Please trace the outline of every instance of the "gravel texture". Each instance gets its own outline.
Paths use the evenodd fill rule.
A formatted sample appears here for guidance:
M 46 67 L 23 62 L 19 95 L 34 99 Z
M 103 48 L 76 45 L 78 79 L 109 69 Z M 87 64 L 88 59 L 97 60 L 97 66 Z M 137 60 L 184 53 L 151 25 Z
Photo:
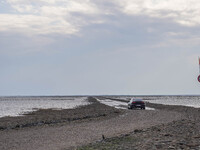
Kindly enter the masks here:
M 130 147 L 138 149 L 156 149 L 160 146 L 162 148 L 166 148 L 165 144 L 161 144 L 156 147 L 155 142 L 155 138 L 161 141 L 171 137 L 175 137 L 172 139 L 168 139 L 174 142 L 162 142 L 167 144 L 168 148 L 176 148 L 174 140 L 181 141 L 178 138 L 182 139 L 181 134 L 188 135 L 194 129 L 183 130 L 188 127 L 194 127 L 195 131 L 191 136 L 198 140 L 199 132 L 198 124 L 199 110 L 197 109 L 182 107 L 178 108 L 174 106 L 167 106 L 152 104 L 147 104 L 150 106 L 156 108 L 156 110 L 120 110 L 107 106 L 96 101 L 95 98 L 89 97 L 88 99 L 92 104 L 78 108 L 69 110 L 41 110 L 22 117 L 6 118 L 0 118 L 0 149 L 3 150 L 55 150 L 78 149 L 76 148 L 85 149 L 131 149 Z M 176 129 L 179 129 L 182 123 L 186 126 L 181 129 L 176 132 Z M 192 143 L 183 143 L 184 147 L 189 144 L 196 144 L 197 142 Z M 120 144 L 113 144 L 113 139 L 115 141 Z M 151 147 L 152 143 L 155 145 L 155 147 Z M 106 144 L 106 147 L 101 147 Z M 194 123 L 197 126 L 193 126 Z M 177 137 L 173 135 L 179 135 Z M 80 147 L 84 145 L 88 146 Z M 95 141 L 99 142 L 94 143 Z
M 156 149 L 167 150 L 171 149 L 180 150 L 200 150 L 200 109 L 193 108 L 181 106 L 170 106 L 155 104 L 148 103 L 147 105 L 161 111 L 175 111 L 182 114 L 182 119 L 175 120 L 171 122 L 157 125 L 147 128 L 140 129 L 136 129 L 129 133 L 114 137 L 105 139 L 85 146 L 79 147 L 78 150 L 136 150 L 140 149 L 149 150 L 158 150 Z

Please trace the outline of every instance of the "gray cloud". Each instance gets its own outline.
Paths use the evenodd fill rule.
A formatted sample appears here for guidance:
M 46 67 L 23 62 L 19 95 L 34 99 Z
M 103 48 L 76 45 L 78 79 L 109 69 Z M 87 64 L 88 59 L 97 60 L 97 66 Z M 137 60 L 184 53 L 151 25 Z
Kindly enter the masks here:
M 18 15 L 9 13 L 0 15 L 1 22 L 0 23 L 0 31 L 14 31 L 21 32 L 25 34 L 48 34 L 52 33 L 67 34 L 76 34 L 85 26 L 92 24 L 98 24 L 107 23 L 113 20 L 108 20 L 108 16 L 114 16 L 120 14 L 131 16 L 143 16 L 155 18 L 167 18 L 169 22 L 174 22 L 184 26 L 198 26 L 200 23 L 199 10 L 199 6 L 197 0 L 192 0 L 191 2 L 179 0 L 175 1 L 171 0 L 167 1 L 139 0 L 128 0 L 124 1 L 114 0 L 108 1 L 84 0 L 49 0 L 51 1 L 43 0 L 38 1 L 12 0 L 7 1 Z M 78 16 L 73 14 L 79 14 Z

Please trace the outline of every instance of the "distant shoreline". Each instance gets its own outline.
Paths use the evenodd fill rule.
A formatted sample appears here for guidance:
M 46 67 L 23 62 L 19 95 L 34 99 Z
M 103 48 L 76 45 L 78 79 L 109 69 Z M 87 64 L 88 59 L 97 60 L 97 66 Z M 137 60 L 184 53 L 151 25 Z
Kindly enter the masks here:
M 194 97 L 199 97 L 200 95 L 198 94 L 179 94 L 175 95 L 177 94 L 173 95 L 174 94 L 170 95 L 171 94 L 167 95 L 163 94 L 165 95 L 160 94 L 162 95 L 10 95 L 12 96 L 6 95 L 1 95 L 0 98 L 3 97 L 9 97 L 7 98 L 12 97 L 100 97 L 98 96 L 107 97 L 153 97 L 168 96 L 176 96 L 180 97 L 178 96 L 183 97 L 181 96 L 185 97 L 183 96 Z

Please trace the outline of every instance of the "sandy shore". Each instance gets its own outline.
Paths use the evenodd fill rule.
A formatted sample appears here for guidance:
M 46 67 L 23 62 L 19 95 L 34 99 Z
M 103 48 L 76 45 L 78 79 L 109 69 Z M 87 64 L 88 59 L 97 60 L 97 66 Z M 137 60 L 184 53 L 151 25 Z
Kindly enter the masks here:
M 80 146 L 89 144 L 94 150 L 96 145 L 100 144 L 102 147 L 102 142 L 94 143 L 94 142 L 102 140 L 102 134 L 106 139 L 103 143 L 109 142 L 109 139 L 116 137 L 117 139 L 126 137 L 136 136 L 136 134 L 141 134 L 140 137 L 146 137 L 149 141 L 153 141 L 153 137 L 159 137 L 155 135 L 160 133 L 160 132 L 152 134 L 155 136 L 151 136 L 150 132 L 157 131 L 150 128 L 154 127 L 167 130 L 167 126 L 171 126 L 183 120 L 183 124 L 188 124 L 188 122 L 199 123 L 199 109 L 190 108 L 181 106 L 166 106 L 154 104 L 149 104 L 147 105 L 157 109 L 155 110 L 120 110 L 107 106 L 96 101 L 95 98 L 90 97 L 89 99 L 90 105 L 81 107 L 76 109 L 64 110 L 41 110 L 25 116 L 17 117 L 8 117 L 0 119 L 0 150 L 27 150 L 25 149 L 33 150 L 54 150 L 75 149 Z M 200 131 L 197 127 L 195 134 Z M 121 149 L 124 149 L 121 143 Z M 145 149 L 145 144 L 143 144 L 143 145 Z M 84 150 L 84 147 L 80 148 Z M 108 148 L 112 150 L 112 147 Z M 179 128 L 175 126 L 174 128 Z M 143 132 L 136 132 L 141 131 Z

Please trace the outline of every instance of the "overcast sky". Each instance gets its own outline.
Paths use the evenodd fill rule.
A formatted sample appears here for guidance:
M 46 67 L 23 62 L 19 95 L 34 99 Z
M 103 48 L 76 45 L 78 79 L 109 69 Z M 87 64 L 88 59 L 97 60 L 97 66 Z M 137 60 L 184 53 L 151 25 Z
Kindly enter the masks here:
M 200 94 L 200 83 L 196 80 L 199 73 L 198 58 L 200 55 L 200 4 L 199 0 L 0 0 L 0 95 L 4 96 L 17 95 L 86 95 L 114 94 L 118 95 L 125 94 L 135 95 L 180 94 Z

